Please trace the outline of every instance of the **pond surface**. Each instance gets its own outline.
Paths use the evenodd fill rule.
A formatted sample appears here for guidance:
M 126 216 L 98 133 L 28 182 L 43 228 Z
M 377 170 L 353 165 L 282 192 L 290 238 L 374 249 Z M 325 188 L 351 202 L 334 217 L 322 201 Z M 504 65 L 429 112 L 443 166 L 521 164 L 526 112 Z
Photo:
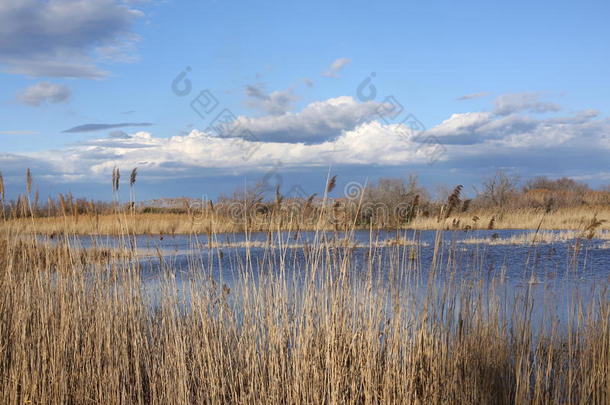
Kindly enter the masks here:
M 600 233 L 596 239 L 577 238 L 577 232 L 512 230 L 443 231 L 440 235 L 435 231 L 370 231 L 359 230 L 347 234 L 339 232 L 298 232 L 234 234 L 199 235 L 151 236 L 143 235 L 131 238 L 103 236 L 74 238 L 69 242 L 77 247 L 129 247 L 138 253 L 137 260 L 128 264 L 132 269 L 136 263 L 142 290 L 153 307 L 158 305 L 170 280 L 187 306 L 193 292 L 212 287 L 218 291 L 231 291 L 230 297 L 239 309 L 245 283 L 251 287 L 259 281 L 281 276 L 289 290 L 288 295 L 296 300 L 308 276 L 315 272 L 336 275 L 345 263 L 353 284 L 353 293 L 365 295 L 367 277 L 372 277 L 386 288 L 379 290 L 389 309 L 392 291 L 404 291 L 404 301 L 418 312 L 429 293 L 447 291 L 448 285 L 480 292 L 484 306 L 499 301 L 510 319 L 523 308 L 520 303 L 527 299 L 531 304 L 531 318 L 536 328 L 547 328 L 553 323 L 563 328 L 574 318 L 575 302 L 585 313 L 589 304 L 606 305 L 610 299 L 610 232 Z
M 180 288 L 192 280 L 194 273 L 204 273 L 222 285 L 232 288 L 245 274 L 255 279 L 262 273 L 281 273 L 289 279 L 301 279 L 312 269 L 314 260 L 318 267 L 332 267 L 348 256 L 350 273 L 356 279 L 372 272 L 382 277 L 389 283 L 403 283 L 425 289 L 433 272 L 435 283 L 450 279 L 468 282 L 500 283 L 504 292 L 512 293 L 527 290 L 546 305 L 561 312 L 561 306 L 577 296 L 586 300 L 596 290 L 607 288 L 610 280 L 610 241 L 606 239 L 575 239 L 576 233 L 545 231 L 543 235 L 522 230 L 460 231 L 444 231 L 440 239 L 435 268 L 434 258 L 436 231 L 368 231 L 358 230 L 347 235 L 340 232 L 298 232 L 235 234 L 218 234 L 209 239 L 207 235 L 139 236 L 129 240 L 113 237 L 80 237 L 72 242 L 85 248 L 93 246 L 103 247 L 133 246 L 139 253 L 139 267 L 144 286 L 151 291 L 157 290 L 170 271 Z M 320 257 L 312 259 L 311 249 L 317 242 L 332 246 Z M 350 241 L 349 248 L 341 244 L 347 237 Z M 532 242 L 536 238 L 550 242 Z M 601 237 L 609 238 L 607 232 Z

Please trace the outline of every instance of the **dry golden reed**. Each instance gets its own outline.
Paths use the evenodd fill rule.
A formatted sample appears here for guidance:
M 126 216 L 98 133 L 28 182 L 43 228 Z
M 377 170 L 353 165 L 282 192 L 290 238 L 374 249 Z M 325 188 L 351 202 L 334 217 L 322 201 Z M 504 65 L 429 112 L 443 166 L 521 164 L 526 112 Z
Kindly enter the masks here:
M 2 172 L 0 172 L 0 199 L 2 203 L 3 204 L 4 204 L 5 196 L 5 191 L 4 178 L 2 174 Z
M 288 203 L 277 188 L 275 201 L 270 207 L 257 198 L 254 202 L 258 217 L 245 217 L 244 223 L 230 223 L 210 201 L 209 211 L 195 212 L 185 199 L 186 214 L 126 214 L 117 208 L 114 215 L 98 216 L 94 206 L 81 215 L 78 203 L 70 194 L 60 197 L 62 217 L 40 218 L 21 218 L 4 221 L 0 241 L 0 404 L 511 404 L 608 404 L 610 400 L 610 302 L 606 285 L 574 291 L 565 320 L 557 316 L 555 307 L 540 307 L 533 297 L 534 283 L 514 288 L 502 277 L 491 277 L 485 268 L 470 268 L 467 279 L 457 274 L 466 268 L 455 246 L 445 255 L 442 241 L 444 227 L 483 226 L 493 230 L 520 221 L 531 221 L 539 231 L 545 222 L 571 226 L 574 215 L 532 211 L 529 218 L 502 211 L 459 212 L 461 188 L 456 186 L 438 218 L 413 214 L 409 227 L 428 226 L 437 228 L 431 269 L 422 268 L 420 258 L 424 245 L 415 240 L 370 240 L 364 260 L 355 260 L 352 221 L 343 221 L 347 233 L 316 233 L 316 238 L 290 257 L 277 229 L 306 229 L 301 217 L 287 216 L 282 210 Z M 136 256 L 135 234 L 166 233 L 207 233 L 208 246 L 192 245 L 221 265 L 233 283 L 225 285 L 203 260 L 189 259 L 187 269 L 158 253 L 158 262 Z M 220 230 L 244 231 L 247 238 L 258 226 L 269 233 L 262 255 L 255 256 L 247 242 L 240 255 L 224 261 L 227 246 L 218 242 Z M 319 206 L 310 197 L 305 204 L 316 219 L 315 231 L 336 227 L 336 214 L 346 215 L 343 201 Z M 123 243 L 115 249 L 100 248 L 95 237 L 91 249 L 83 249 L 71 237 L 77 234 L 116 234 Z M 577 239 L 595 237 L 604 225 L 606 211 L 579 217 Z M 113 193 L 118 194 L 120 173 L 115 167 L 112 176 Z M 325 197 L 337 185 L 335 175 L 327 183 Z M 152 276 L 159 282 L 149 288 L 144 281 Z M 135 168 L 129 180 L 132 189 L 136 178 Z M 414 210 L 419 204 L 417 194 L 410 205 Z M 515 296 L 507 300 L 506 290 L 512 290 Z M 145 260 L 155 271 L 145 270 Z
M 98 214 L 93 206 L 80 217 L 80 221 L 66 221 L 64 217 L 72 212 L 67 207 L 66 197 L 60 194 L 58 203 L 47 204 L 47 209 L 57 206 L 61 216 L 38 216 L 34 218 L 10 218 L 4 223 L 0 223 L 0 231 L 10 227 L 19 229 L 20 233 L 29 234 L 36 232 L 42 234 L 119 235 L 127 229 L 129 233 L 142 234 L 179 234 L 202 233 L 211 228 L 220 233 L 231 232 L 242 232 L 246 226 L 244 215 L 231 215 L 222 206 L 210 202 L 196 213 L 195 222 L 192 213 L 144 213 L 135 209 L 130 217 L 119 221 L 121 214 Z M 592 219 L 591 210 L 571 208 L 557 210 L 550 214 L 536 209 L 523 209 L 511 211 L 483 210 L 453 213 L 443 222 L 450 224 L 459 221 L 460 229 L 488 229 L 490 225 L 495 229 L 536 229 L 540 226 L 541 230 L 581 230 L 585 222 Z M 291 206 L 282 199 L 282 209 L 265 213 L 260 210 L 252 213 L 248 219 L 248 231 L 261 231 L 278 230 L 280 222 L 284 230 L 313 230 L 317 228 L 333 230 L 332 210 L 327 210 L 321 218 L 319 212 L 320 206 L 313 201 L 316 196 L 312 196 L 296 209 L 291 211 Z M 404 224 L 393 228 L 410 229 L 437 229 L 439 225 L 436 218 L 423 215 L 416 205 L 410 205 L 407 215 L 403 215 Z M 601 222 L 596 229 L 603 230 L 610 230 L 610 208 L 601 208 L 595 211 L 597 221 Z M 368 229 L 370 225 L 361 225 L 355 224 L 356 228 Z M 301 223 L 295 222 L 294 218 L 302 218 Z M 354 225 L 353 217 L 349 222 Z
M 131 171 L 130 178 L 130 182 L 129 182 L 130 187 L 133 187 L 135 185 L 137 177 L 137 167 Z
M 406 248 L 398 246 L 372 251 L 365 262 L 353 262 L 350 249 L 319 243 L 302 247 L 303 262 L 293 276 L 281 265 L 286 256 L 281 249 L 270 249 L 259 261 L 246 254 L 228 266 L 234 283 L 224 286 L 208 268 L 193 260 L 187 269 L 177 269 L 160 257 L 159 285 L 152 293 L 143 287 L 141 267 L 125 246 L 108 261 L 62 238 L 58 245 L 16 236 L 20 229 L 12 227 L 0 244 L 0 403 L 87 404 L 322 404 L 608 404 L 610 387 L 610 304 L 605 289 L 587 291 L 591 300 L 572 299 L 568 319 L 559 323 L 551 307 L 541 322 L 532 316 L 534 303 L 528 285 L 514 301 L 504 301 L 498 291 L 507 288 L 502 279 L 484 280 L 483 270 L 461 283 L 454 273 L 462 264 L 438 259 L 438 270 L 447 273 L 445 278 L 431 277 L 428 287 L 419 281 L 424 274 L 417 262 L 397 260 Z M 224 252 L 211 246 L 208 255 L 221 259 Z M 176 276 L 182 272 L 190 284 L 177 283 Z M 388 266 L 377 268 L 382 254 L 388 258 Z

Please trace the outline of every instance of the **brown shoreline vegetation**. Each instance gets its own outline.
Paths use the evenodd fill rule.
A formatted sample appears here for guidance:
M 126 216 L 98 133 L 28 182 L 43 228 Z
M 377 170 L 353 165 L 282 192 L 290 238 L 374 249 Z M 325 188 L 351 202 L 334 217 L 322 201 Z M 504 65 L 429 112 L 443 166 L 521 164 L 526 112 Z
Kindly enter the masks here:
M 436 230 L 442 225 L 444 230 L 487 230 L 491 229 L 556 230 L 581 230 L 594 218 L 602 223 L 598 226 L 600 230 L 610 230 L 610 207 L 601 207 L 571 208 L 559 209 L 551 213 L 538 209 L 518 209 L 513 211 L 491 210 L 474 210 L 470 212 L 452 214 L 441 223 L 436 217 L 426 217 L 416 218 L 402 225 L 359 223 L 353 225 L 353 219 L 337 221 L 330 212 L 319 224 L 320 217 L 312 215 L 305 221 L 297 219 L 296 215 L 284 214 L 276 216 L 254 212 L 246 218 L 213 213 L 209 211 L 190 213 L 137 213 L 130 215 L 112 213 L 101 215 L 80 214 L 76 217 L 44 217 L 12 219 L 0 224 L 0 230 L 9 228 L 18 229 L 21 234 L 40 234 L 52 236 L 67 235 L 120 235 L 125 233 L 140 235 L 166 235 L 223 233 L 264 232 L 281 230 L 292 231 L 304 231 L 320 229 L 329 230 L 341 230 L 349 227 L 357 229 L 399 229 Z
M 458 230 L 505 229 L 582 230 L 592 221 L 598 221 L 597 229 L 610 229 L 610 190 L 593 190 L 586 185 L 567 178 L 555 180 L 536 178 L 519 187 L 517 179 L 501 172 L 486 180 L 473 198 L 465 198 L 462 185 L 451 188 L 441 187 L 435 200 L 419 185 L 416 175 L 404 179 L 381 179 L 372 184 L 349 183 L 342 192 L 331 193 L 336 185 L 336 176 L 328 180 L 328 192 L 323 195 L 283 195 L 279 186 L 274 187 L 263 181 L 245 190 L 238 190 L 231 197 L 221 196 L 216 201 L 187 198 L 153 200 L 137 203 L 135 198 L 136 168 L 129 177 L 129 203 L 119 203 L 120 172 L 115 168 L 112 179 L 113 202 L 102 202 L 75 198 L 71 194 L 63 195 L 40 202 L 37 194 L 32 195 L 32 173 L 26 172 L 26 193 L 11 201 L 5 200 L 3 180 L 0 173 L 0 194 L 3 221 L 0 225 L 0 229 L 18 229 L 22 234 L 69 235 L 114 235 L 129 234 L 158 235 L 226 233 L 240 233 L 246 231 L 376 229 Z

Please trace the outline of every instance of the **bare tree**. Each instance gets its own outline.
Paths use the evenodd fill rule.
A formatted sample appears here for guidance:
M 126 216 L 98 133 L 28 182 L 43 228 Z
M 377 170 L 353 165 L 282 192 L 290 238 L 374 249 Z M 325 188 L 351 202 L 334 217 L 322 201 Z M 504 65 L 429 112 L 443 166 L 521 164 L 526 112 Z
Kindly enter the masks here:
M 507 204 L 517 193 L 517 187 L 519 183 L 519 175 L 509 174 L 499 169 L 494 175 L 483 182 L 483 190 L 480 196 L 486 203 L 495 206 L 502 206 Z

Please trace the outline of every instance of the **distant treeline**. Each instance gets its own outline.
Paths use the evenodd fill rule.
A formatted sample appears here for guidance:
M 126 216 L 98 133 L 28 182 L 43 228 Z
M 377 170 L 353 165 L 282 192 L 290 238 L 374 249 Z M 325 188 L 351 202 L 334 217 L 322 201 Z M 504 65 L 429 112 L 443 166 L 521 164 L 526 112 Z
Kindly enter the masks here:
M 538 209 L 549 213 L 560 208 L 610 207 L 610 186 L 596 191 L 586 184 L 569 178 L 551 179 L 544 177 L 535 178 L 522 184 L 517 177 L 500 171 L 482 182 L 479 188 L 473 188 L 471 198 L 464 197 L 465 193 L 461 185 L 449 187 L 437 187 L 434 194 L 420 185 L 417 176 L 413 175 L 406 178 L 383 178 L 368 184 L 348 183 L 343 190 L 335 190 L 336 178 L 329 179 L 325 192 L 310 195 L 298 194 L 293 190 L 285 195 L 280 187 L 261 182 L 246 189 L 239 189 L 229 196 L 221 196 L 214 201 L 189 198 L 168 198 L 136 202 L 135 190 L 135 169 L 130 178 L 130 202 L 121 204 L 115 194 L 114 202 L 96 201 L 75 197 L 69 193 L 41 201 L 37 192 L 32 193 L 32 177 L 28 170 L 26 177 L 26 192 L 13 201 L 4 200 L 4 184 L 0 180 L 2 218 L 45 217 L 95 215 L 105 215 L 119 212 L 135 214 L 181 214 L 199 218 L 211 216 L 226 217 L 241 221 L 262 221 L 280 218 L 301 223 L 311 223 L 320 219 L 320 213 L 331 213 L 332 219 L 338 225 L 365 225 L 373 223 L 379 226 L 391 226 L 405 224 L 418 217 L 443 218 L 457 213 L 474 212 L 482 210 L 508 211 L 520 209 Z M 113 174 L 113 191 L 118 191 L 118 172 Z

